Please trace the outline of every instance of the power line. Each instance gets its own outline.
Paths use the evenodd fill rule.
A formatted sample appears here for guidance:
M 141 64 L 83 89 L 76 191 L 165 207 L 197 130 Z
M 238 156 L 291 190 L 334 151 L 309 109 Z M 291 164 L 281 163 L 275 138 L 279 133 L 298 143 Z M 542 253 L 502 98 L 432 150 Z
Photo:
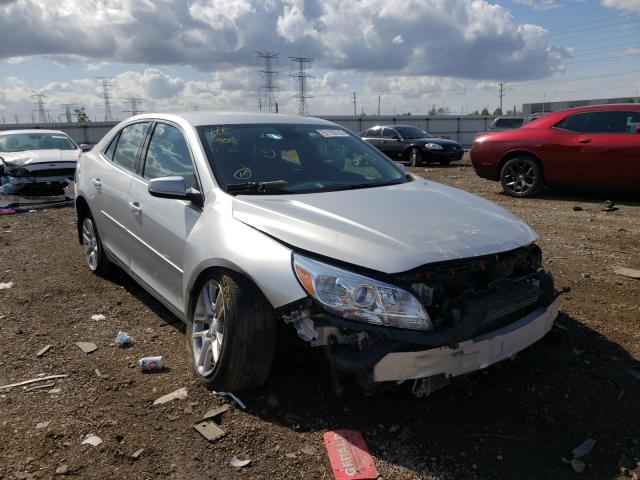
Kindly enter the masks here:
M 307 115 L 308 111 L 307 104 L 307 99 L 312 98 L 307 92 L 307 81 L 314 77 L 304 70 L 311 64 L 312 60 L 311 58 L 303 57 L 289 57 L 293 66 L 297 65 L 297 71 L 291 74 L 290 77 L 294 78 L 298 84 L 298 94 L 293 97 L 299 100 L 298 109 L 298 115 L 303 116 Z
M 42 94 L 32 94 L 32 97 L 35 98 L 36 106 L 38 113 L 39 123 L 48 123 L 48 121 L 45 106 L 45 101 L 46 95 Z
M 104 120 L 107 122 L 113 121 L 113 116 L 112 116 L 110 100 L 111 100 L 111 90 L 114 86 L 110 83 L 113 77 L 103 76 L 105 77 L 95 77 L 101 81 L 101 83 L 104 101 Z
M 277 111 L 277 102 L 275 96 L 275 91 L 279 89 L 275 84 L 275 80 L 278 75 L 277 71 L 273 70 L 273 66 L 278 63 L 278 54 L 274 52 L 262 51 L 256 51 L 257 57 L 257 63 L 263 62 L 264 70 L 259 70 L 264 79 L 264 85 L 259 88 L 258 94 L 260 99 L 264 98 L 264 103 L 262 103 L 262 108 L 269 112 Z
M 129 105 L 129 109 L 122 112 L 126 113 L 130 113 L 133 116 L 143 113 L 145 113 L 139 107 L 143 100 L 137 97 L 130 97 L 126 99 L 125 99 L 127 104 Z

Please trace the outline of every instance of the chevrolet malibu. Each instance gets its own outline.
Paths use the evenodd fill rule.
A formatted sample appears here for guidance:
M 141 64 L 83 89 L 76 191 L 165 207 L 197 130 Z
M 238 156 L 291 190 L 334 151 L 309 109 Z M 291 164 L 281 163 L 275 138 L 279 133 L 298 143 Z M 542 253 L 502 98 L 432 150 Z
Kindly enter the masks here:
M 283 115 L 197 112 L 182 115 L 146 114 L 133 117 L 115 126 L 79 163 L 75 180 L 78 235 L 90 270 L 103 276 L 113 263 L 120 266 L 186 324 L 187 342 L 195 376 L 212 389 L 237 390 L 256 388 L 267 380 L 279 331 L 288 328 L 305 342 L 325 350 L 334 387 L 340 392 L 350 378 L 370 392 L 407 382 L 416 396 L 425 396 L 454 378 L 510 357 L 542 338 L 551 329 L 559 307 L 552 276 L 544 271 L 536 233 L 518 218 L 485 199 L 405 173 L 404 169 L 339 125 L 319 119 Z
M 55 130 L 31 129 L 33 130 L 12 130 L 0 132 L 0 192 L 11 195 L 62 194 L 64 188 L 73 180 L 77 160 L 81 153 L 81 148 L 89 149 L 86 145 L 79 146 L 63 132 Z

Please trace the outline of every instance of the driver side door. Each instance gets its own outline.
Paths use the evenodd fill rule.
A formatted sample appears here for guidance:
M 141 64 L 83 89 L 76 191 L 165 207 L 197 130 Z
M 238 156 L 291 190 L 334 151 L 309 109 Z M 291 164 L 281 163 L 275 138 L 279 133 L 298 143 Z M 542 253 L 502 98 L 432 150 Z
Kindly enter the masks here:
M 383 129 L 382 136 L 380 146 L 380 150 L 384 152 L 388 156 L 394 160 L 397 160 L 398 158 L 403 156 L 403 145 L 400 134 L 396 130 L 391 128 L 386 127 Z

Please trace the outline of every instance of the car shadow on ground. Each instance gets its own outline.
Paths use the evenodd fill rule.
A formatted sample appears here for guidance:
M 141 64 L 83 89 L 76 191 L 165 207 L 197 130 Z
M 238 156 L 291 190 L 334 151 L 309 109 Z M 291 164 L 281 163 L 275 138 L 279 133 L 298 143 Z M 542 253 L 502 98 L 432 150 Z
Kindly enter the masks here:
M 626 371 L 640 366 L 625 349 L 561 311 L 554 329 L 545 338 L 516 357 L 460 379 L 427 398 L 417 399 L 411 394 L 409 382 L 395 390 L 366 396 L 352 381 L 341 398 L 336 396 L 331 386 L 328 363 L 321 349 L 313 349 L 302 343 L 281 342 L 278 347 L 270 379 L 263 388 L 241 394 L 247 413 L 261 420 L 301 432 L 323 432 L 329 429 L 344 428 L 361 431 L 373 456 L 392 466 L 398 466 L 421 475 L 442 475 L 446 478 L 482 478 L 511 479 L 567 478 L 575 475 L 570 466 L 562 463 L 562 457 L 571 458 L 571 450 L 588 438 L 599 441 L 591 454 L 583 460 L 589 465 L 581 477 L 589 479 L 615 479 L 621 466 L 633 467 L 640 458 L 640 442 L 636 422 L 640 415 L 640 383 Z M 140 300 L 169 325 L 184 332 L 184 324 L 121 270 L 116 268 L 107 278 Z M 296 453 L 302 445 L 286 446 Z M 324 452 L 319 439 L 315 451 Z
M 618 205 L 635 206 L 640 206 L 640 194 L 626 193 L 622 193 L 609 190 L 598 190 L 583 188 L 557 187 L 551 188 L 547 187 L 531 199 L 543 201 L 545 200 L 570 202 L 577 203 L 590 203 L 598 206 L 608 200 Z M 505 192 L 499 192 L 503 196 L 513 198 Z

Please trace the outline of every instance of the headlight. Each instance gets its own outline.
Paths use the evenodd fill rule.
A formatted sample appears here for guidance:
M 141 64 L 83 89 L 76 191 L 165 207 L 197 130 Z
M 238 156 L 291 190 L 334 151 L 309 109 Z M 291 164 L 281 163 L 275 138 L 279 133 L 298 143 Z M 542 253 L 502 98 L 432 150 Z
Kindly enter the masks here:
M 345 318 L 380 325 L 416 330 L 431 330 L 433 327 L 428 315 L 416 298 L 410 293 L 400 288 L 294 254 L 293 263 L 295 274 L 305 290 L 328 311 Z
M 431 143 L 431 142 L 425 144 L 425 148 L 435 150 L 441 150 L 444 148 L 440 145 L 435 143 Z

